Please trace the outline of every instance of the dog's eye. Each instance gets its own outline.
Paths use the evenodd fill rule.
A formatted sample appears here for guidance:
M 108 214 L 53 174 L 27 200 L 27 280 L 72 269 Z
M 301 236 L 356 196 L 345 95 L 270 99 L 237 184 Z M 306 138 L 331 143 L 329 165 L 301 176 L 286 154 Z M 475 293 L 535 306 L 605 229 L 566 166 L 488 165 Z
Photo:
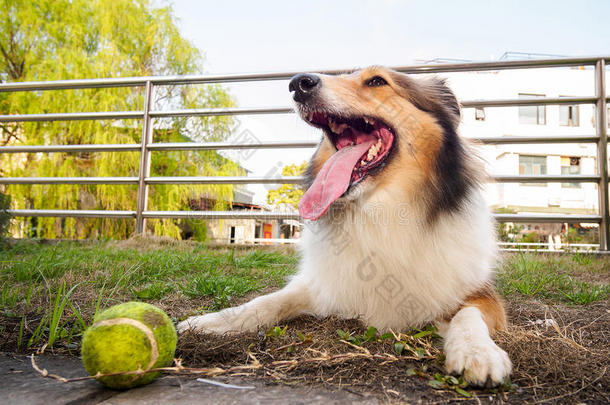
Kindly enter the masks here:
M 377 87 L 385 85 L 387 85 L 387 83 L 385 79 L 379 76 L 374 76 L 365 82 L 366 86 L 371 87 Z

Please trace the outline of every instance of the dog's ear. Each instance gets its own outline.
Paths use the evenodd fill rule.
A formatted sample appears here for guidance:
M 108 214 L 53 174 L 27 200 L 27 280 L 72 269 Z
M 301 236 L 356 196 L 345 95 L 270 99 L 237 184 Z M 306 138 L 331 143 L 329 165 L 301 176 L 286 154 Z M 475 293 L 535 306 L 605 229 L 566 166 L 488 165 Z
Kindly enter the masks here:
M 455 131 L 461 119 L 461 110 L 460 105 L 454 93 L 447 85 L 445 79 L 434 76 L 426 78 L 421 78 L 415 79 L 403 74 L 397 72 L 393 72 L 394 82 L 404 90 L 404 94 L 409 101 L 419 109 L 433 114 L 439 118 L 439 120 L 450 123 Z
M 446 79 L 435 77 L 422 80 L 422 86 L 427 90 L 426 92 L 437 106 L 437 108 L 443 109 L 453 122 L 455 128 L 457 126 L 461 118 L 461 110 L 460 105 L 453 91 L 447 86 Z

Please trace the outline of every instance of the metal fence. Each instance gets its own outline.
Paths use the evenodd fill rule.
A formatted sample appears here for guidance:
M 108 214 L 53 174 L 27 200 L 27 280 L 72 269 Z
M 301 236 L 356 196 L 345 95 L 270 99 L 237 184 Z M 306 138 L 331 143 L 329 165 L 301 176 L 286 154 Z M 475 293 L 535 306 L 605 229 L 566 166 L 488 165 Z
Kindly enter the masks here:
M 317 144 L 311 141 L 265 142 L 250 144 L 223 142 L 195 143 L 154 143 L 152 120 L 156 118 L 232 115 L 279 114 L 294 114 L 292 107 L 262 108 L 216 108 L 157 111 L 152 109 L 152 97 L 155 86 L 285 80 L 300 72 L 276 73 L 121 78 L 5 83 L 0 84 L 0 92 L 31 91 L 120 87 L 145 87 L 144 107 L 137 111 L 89 112 L 12 115 L 0 115 L 0 122 L 140 119 L 143 123 L 140 144 L 0 146 L 0 153 L 24 153 L 140 151 L 139 175 L 135 177 L 58 177 L 0 178 L 0 184 L 108 184 L 139 185 L 136 211 L 23 209 L 25 210 L 9 210 L 10 215 L 24 217 L 83 217 L 136 218 L 136 231 L 143 234 L 147 218 L 188 218 L 211 219 L 235 218 L 250 219 L 299 219 L 298 214 L 281 212 L 231 211 L 151 211 L 147 209 L 148 187 L 155 184 L 239 184 L 300 183 L 302 177 L 150 177 L 150 155 L 152 151 L 251 149 L 314 148 Z M 527 183 L 556 182 L 598 183 L 599 215 L 517 214 L 495 214 L 496 219 L 501 222 L 582 222 L 599 224 L 599 251 L 608 251 L 610 238 L 609 217 L 607 135 L 607 103 L 610 98 L 606 96 L 605 68 L 610 56 L 597 57 L 565 58 L 473 63 L 430 64 L 393 67 L 399 71 L 412 74 L 489 71 L 555 67 L 594 66 L 595 82 L 595 96 L 527 99 L 508 99 L 461 101 L 463 108 L 574 104 L 595 104 L 596 133 L 589 136 L 515 136 L 474 138 L 485 144 L 593 143 L 597 144 L 598 175 L 544 175 L 496 176 L 495 181 Z M 345 70 L 326 70 L 320 72 L 328 74 L 342 74 Z

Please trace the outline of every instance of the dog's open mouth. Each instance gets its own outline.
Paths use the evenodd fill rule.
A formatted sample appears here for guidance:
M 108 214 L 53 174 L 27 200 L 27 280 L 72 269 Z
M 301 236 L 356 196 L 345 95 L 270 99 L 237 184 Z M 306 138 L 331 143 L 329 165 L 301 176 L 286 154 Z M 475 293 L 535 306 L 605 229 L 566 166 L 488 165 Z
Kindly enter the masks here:
M 370 170 L 376 167 L 385 160 L 394 142 L 394 136 L 392 131 L 388 126 L 381 122 L 372 118 L 363 117 L 355 118 L 344 118 L 326 114 L 321 112 L 309 113 L 307 117 L 310 123 L 315 126 L 324 129 L 338 151 L 348 146 L 354 146 L 372 142 L 372 144 L 357 162 L 353 169 L 351 176 L 351 184 L 357 183 L 367 175 Z
M 340 117 L 322 112 L 303 113 L 304 118 L 312 125 L 323 129 L 337 150 L 326 162 L 301 200 L 299 207 L 299 211 L 302 217 L 313 220 L 319 219 L 328 209 L 333 202 L 339 198 L 352 186 L 360 182 L 377 168 L 383 165 L 389 155 L 395 140 L 394 134 L 390 127 L 378 120 L 366 117 Z

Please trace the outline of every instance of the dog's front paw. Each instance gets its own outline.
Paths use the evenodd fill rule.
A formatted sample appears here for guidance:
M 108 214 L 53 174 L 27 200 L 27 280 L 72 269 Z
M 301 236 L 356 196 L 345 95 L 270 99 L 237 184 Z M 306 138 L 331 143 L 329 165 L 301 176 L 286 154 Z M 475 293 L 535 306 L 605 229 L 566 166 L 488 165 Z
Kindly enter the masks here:
M 202 333 L 214 333 L 218 334 L 233 333 L 256 330 L 257 328 L 256 318 L 252 316 L 246 310 L 246 306 L 244 305 L 225 309 L 219 312 L 211 313 L 199 316 L 190 317 L 177 325 L 178 332 L 181 333 L 190 330 Z
M 190 317 L 178 324 L 177 327 L 179 333 L 183 333 L 189 330 L 204 333 L 210 333 L 223 334 L 232 331 L 232 324 L 230 320 L 220 312 L 212 313 L 200 316 L 196 316 Z
M 462 374 L 465 381 L 476 386 L 483 386 L 490 383 L 494 386 L 500 385 L 510 375 L 512 367 L 511 362 L 506 352 L 499 347 L 490 339 L 486 341 L 474 342 L 462 342 L 446 348 L 446 357 L 445 366 L 448 373 L 457 374 Z

